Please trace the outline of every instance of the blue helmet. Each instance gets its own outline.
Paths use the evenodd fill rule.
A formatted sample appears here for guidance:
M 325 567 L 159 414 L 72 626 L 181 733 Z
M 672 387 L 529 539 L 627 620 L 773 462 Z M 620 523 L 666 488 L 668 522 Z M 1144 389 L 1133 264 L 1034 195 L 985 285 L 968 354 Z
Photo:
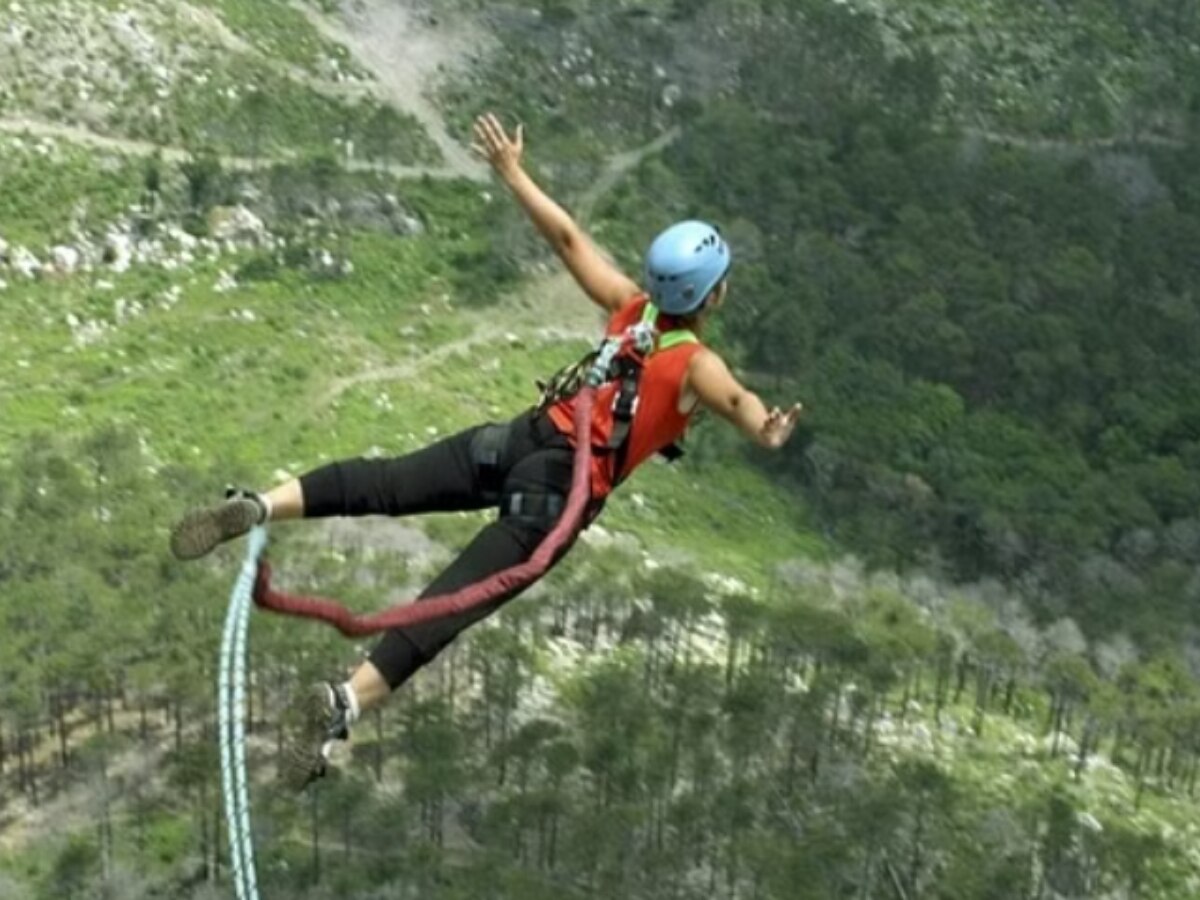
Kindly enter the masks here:
M 731 251 L 715 226 L 690 219 L 673 225 L 658 235 L 649 248 L 646 260 L 645 287 L 653 303 L 662 312 L 673 315 L 685 315 L 697 311 L 710 293 L 728 273 L 732 260 Z

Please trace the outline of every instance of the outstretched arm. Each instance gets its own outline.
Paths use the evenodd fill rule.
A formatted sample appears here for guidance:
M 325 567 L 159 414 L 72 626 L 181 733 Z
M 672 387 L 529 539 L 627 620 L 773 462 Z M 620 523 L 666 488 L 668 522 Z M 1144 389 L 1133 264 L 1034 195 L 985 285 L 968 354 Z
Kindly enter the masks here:
M 535 225 L 567 267 L 579 285 L 592 300 L 610 312 L 615 311 L 625 302 L 640 292 L 638 285 L 602 255 L 587 235 L 571 216 L 538 187 L 521 165 L 523 146 L 523 127 L 519 125 L 511 139 L 494 115 L 488 114 L 477 118 L 474 130 L 478 143 L 472 146 L 478 154 L 486 158 L 517 199 Z
M 791 436 L 803 407 L 798 402 L 785 412 L 776 407 L 768 410 L 760 398 L 737 381 L 719 356 L 707 349 L 694 354 L 689 364 L 684 386 L 697 396 L 701 404 L 734 424 L 749 438 L 764 448 L 777 449 L 783 446 Z

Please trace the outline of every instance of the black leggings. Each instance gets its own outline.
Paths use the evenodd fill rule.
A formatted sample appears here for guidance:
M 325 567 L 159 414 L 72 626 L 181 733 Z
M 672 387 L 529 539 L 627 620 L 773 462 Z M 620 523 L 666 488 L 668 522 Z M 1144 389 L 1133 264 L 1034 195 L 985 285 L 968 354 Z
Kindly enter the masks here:
M 527 411 L 514 419 L 490 466 L 481 464 L 480 449 L 500 425 L 475 426 L 415 452 L 390 459 L 352 459 L 333 463 L 301 476 L 306 518 L 375 515 L 399 516 L 431 512 L 474 510 L 496 507 L 517 493 L 529 496 L 568 495 L 573 471 L 573 452 L 567 439 L 544 417 Z M 418 599 L 450 593 L 527 560 L 555 523 L 556 517 L 545 510 L 531 515 L 504 515 L 483 528 L 457 558 L 426 587 Z M 465 628 L 493 612 L 521 591 L 513 591 L 484 605 L 461 614 L 387 632 L 369 657 L 393 690 L 431 660 Z M 570 544 L 553 560 L 556 564 Z

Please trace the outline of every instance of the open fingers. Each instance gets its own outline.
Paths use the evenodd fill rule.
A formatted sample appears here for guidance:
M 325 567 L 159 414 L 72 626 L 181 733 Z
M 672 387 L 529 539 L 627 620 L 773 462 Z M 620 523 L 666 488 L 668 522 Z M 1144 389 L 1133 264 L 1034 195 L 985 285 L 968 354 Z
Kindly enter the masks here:
M 474 128 L 474 132 L 478 142 L 477 147 L 486 154 L 493 149 L 492 141 L 484 124 L 481 116 L 475 121 Z
M 502 147 L 509 142 L 504 129 L 497 117 L 493 114 L 489 113 L 486 119 L 488 130 L 497 147 Z
M 504 142 L 503 133 L 498 128 L 494 116 L 489 115 L 480 116 L 476 119 L 474 129 L 476 136 L 487 151 L 494 153 L 502 147 Z

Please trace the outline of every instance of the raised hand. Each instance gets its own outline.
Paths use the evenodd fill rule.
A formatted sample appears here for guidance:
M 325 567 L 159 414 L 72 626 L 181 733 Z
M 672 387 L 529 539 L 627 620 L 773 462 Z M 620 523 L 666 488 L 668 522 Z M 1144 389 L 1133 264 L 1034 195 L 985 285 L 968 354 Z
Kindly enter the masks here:
M 521 158 L 523 151 L 523 125 L 518 124 L 511 139 L 495 114 L 490 113 L 478 116 L 474 124 L 476 142 L 472 144 L 472 150 L 487 161 L 501 177 L 506 177 L 520 170 Z
M 787 442 L 795 428 L 802 409 L 802 404 L 796 402 L 786 413 L 775 407 L 771 409 L 761 428 L 761 437 L 764 445 L 773 448 L 778 448 Z

